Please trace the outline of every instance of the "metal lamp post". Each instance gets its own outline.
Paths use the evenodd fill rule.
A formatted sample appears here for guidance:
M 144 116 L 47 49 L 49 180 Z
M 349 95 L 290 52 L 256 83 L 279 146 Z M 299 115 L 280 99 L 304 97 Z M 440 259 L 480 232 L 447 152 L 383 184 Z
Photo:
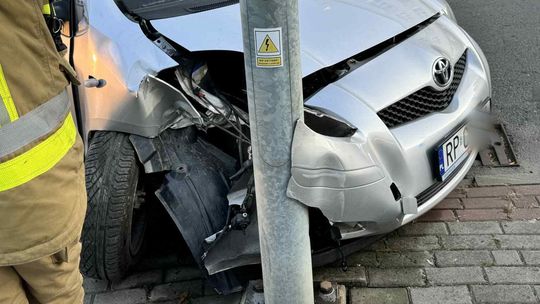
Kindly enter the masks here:
M 241 9 L 248 97 L 257 202 L 265 303 L 270 304 L 295 303 L 314 303 L 308 211 L 306 207 L 298 202 L 287 197 L 286 190 L 290 175 L 292 138 L 296 121 L 303 118 L 302 74 L 301 73 L 298 12 L 298 0 L 240 0 Z

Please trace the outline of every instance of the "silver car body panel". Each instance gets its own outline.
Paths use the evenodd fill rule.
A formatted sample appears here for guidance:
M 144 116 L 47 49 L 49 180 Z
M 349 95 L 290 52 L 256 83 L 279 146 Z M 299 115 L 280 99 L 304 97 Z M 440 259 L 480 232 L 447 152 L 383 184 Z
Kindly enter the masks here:
M 113 1 L 88 1 L 87 12 L 90 23 L 84 34 L 76 38 L 77 50 L 75 57 L 80 78 L 85 79 L 91 76 L 108 81 L 104 88 L 85 88 L 81 90 L 82 111 L 85 136 L 93 130 L 114 130 L 152 137 L 156 136 L 156 121 L 140 119 L 153 114 L 144 111 L 148 107 L 141 106 L 141 102 L 137 97 L 138 87 L 147 75 L 155 75 L 162 70 L 176 66 L 176 62 L 145 37 L 139 26 L 125 17 Z M 359 2 L 350 0 L 336 1 L 320 1 L 302 0 L 300 4 L 302 36 L 302 60 L 304 76 L 358 53 L 417 24 L 439 12 L 449 11 L 448 5 L 442 0 L 384 0 Z M 213 50 L 243 52 L 239 5 L 225 7 L 191 15 L 152 21 L 154 27 L 163 34 L 192 52 Z M 124 111 L 133 106 L 138 107 L 143 112 Z
M 335 224 L 362 228 L 341 231 L 344 238 L 349 238 L 387 232 L 418 217 L 444 198 L 464 176 L 474 161 L 474 151 L 452 180 L 420 206 L 415 214 L 404 212 L 419 194 L 437 182 L 429 155 L 445 137 L 468 118 L 480 102 L 491 96 L 489 69 L 485 58 L 478 46 L 456 23 L 451 10 L 443 0 L 300 0 L 300 11 L 303 76 L 343 60 L 398 34 L 441 12 L 440 18 L 401 43 L 371 59 L 339 80 L 323 88 L 307 100 L 306 104 L 346 121 L 359 130 L 351 137 L 346 139 L 322 138 L 300 124 L 295 146 L 309 138 L 322 149 L 307 151 L 296 149 L 298 156 L 308 152 L 334 162 L 340 159 L 322 148 L 334 145 L 359 157 L 349 162 L 352 177 L 337 176 L 346 168 L 336 167 L 334 172 L 321 168 L 317 162 L 299 163 L 302 158 L 293 156 L 293 178 L 289 186 L 289 194 L 308 205 L 319 208 Z M 174 102 L 183 98 L 169 98 L 168 107 L 141 97 L 140 90 L 146 78 L 155 81 L 158 72 L 178 65 L 144 36 L 139 26 L 126 18 L 112 1 L 88 1 L 90 27 L 85 34 L 77 38 L 76 62 L 79 74 L 85 79 L 89 76 L 108 80 L 104 88 L 82 88 L 81 95 L 85 134 L 95 130 L 112 130 L 153 137 L 173 122 L 170 117 L 163 119 L 164 115 L 190 106 Z M 153 26 L 164 35 L 191 51 L 217 50 L 243 52 L 239 9 L 237 4 L 192 15 L 153 21 Z M 436 87 L 431 70 L 436 59 L 444 56 L 454 64 L 467 49 L 467 65 L 459 88 L 448 108 L 394 128 L 389 129 L 377 115 L 378 111 L 427 86 Z M 352 190 L 317 195 L 305 189 L 317 187 L 337 188 Z M 392 184 L 396 185 L 405 200 L 396 201 L 390 190 Z M 191 115 L 189 120 L 184 119 L 181 123 L 197 122 L 197 118 Z M 333 149 L 338 157 L 343 150 Z M 402 201 L 409 202 L 405 209 Z
M 152 112 L 156 109 L 138 98 L 138 92 L 143 81 L 148 75 L 154 76 L 160 71 L 178 64 L 149 41 L 145 36 L 138 25 L 126 18 L 113 1 L 88 1 L 88 12 L 90 23 L 86 33 L 77 37 L 76 44 L 75 61 L 79 77 L 84 80 L 91 76 L 108 81 L 104 88 L 84 88 L 80 90 L 81 105 L 85 135 L 94 130 L 113 130 L 151 137 L 156 136 L 162 128 L 159 114 Z M 164 121 L 164 126 L 169 122 Z
M 332 210 L 325 213 L 333 222 L 360 223 L 361 229 L 344 237 L 363 236 L 390 231 L 418 217 L 443 199 L 462 179 L 474 161 L 474 150 L 453 180 L 420 207 L 417 214 L 403 215 L 400 204 L 392 196 L 390 185 L 394 182 L 404 198 L 414 198 L 437 182 L 433 167 L 438 165 L 429 157 L 442 140 L 469 118 L 480 104 L 491 95 L 489 72 L 485 57 L 477 48 L 476 44 L 447 17 L 442 17 L 419 33 L 362 66 L 345 77 L 326 87 L 308 100 L 306 104 L 331 113 L 344 119 L 359 129 L 350 139 L 351 144 L 361 146 L 364 152 L 357 151 L 359 161 L 363 152 L 370 156 L 370 161 L 365 163 L 365 167 L 374 165 L 384 171 L 384 178 L 367 184 L 351 188 L 352 192 L 342 194 L 352 199 L 345 200 L 343 205 L 335 204 L 335 196 L 329 195 L 327 199 L 318 196 L 317 201 L 326 201 L 318 208 Z M 460 85 L 450 106 L 446 109 L 391 129 L 386 127 L 376 112 L 426 86 L 436 87 L 430 69 L 437 58 L 444 55 L 454 64 L 467 49 L 467 65 Z M 293 178 L 289 187 L 289 194 L 307 204 L 313 203 L 313 198 L 299 196 L 299 183 L 295 182 L 295 159 L 293 153 Z M 314 168 L 301 163 L 303 169 Z M 364 203 L 371 208 L 360 208 Z M 314 184 L 313 189 L 321 185 Z
M 410 28 L 433 16 L 438 10 L 422 1 L 416 0 L 387 0 L 365 1 L 343 0 L 339 1 L 317 0 L 299 1 L 299 10 L 300 18 L 302 71 L 304 76 L 336 63 L 365 50 Z M 239 5 L 232 5 L 225 7 L 191 15 L 152 21 L 153 26 L 164 35 L 173 39 L 191 51 L 220 50 L 243 52 L 243 41 Z

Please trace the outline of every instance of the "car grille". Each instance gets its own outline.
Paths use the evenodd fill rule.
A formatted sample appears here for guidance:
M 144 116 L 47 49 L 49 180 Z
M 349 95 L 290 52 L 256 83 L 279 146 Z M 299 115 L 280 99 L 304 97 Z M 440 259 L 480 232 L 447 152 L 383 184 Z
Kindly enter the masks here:
M 467 50 L 454 66 L 454 77 L 450 87 L 443 91 L 438 91 L 430 87 L 426 87 L 385 108 L 377 113 L 378 115 L 389 128 L 398 126 L 415 120 L 437 111 L 441 111 L 447 108 L 450 104 L 461 82 L 466 66 Z

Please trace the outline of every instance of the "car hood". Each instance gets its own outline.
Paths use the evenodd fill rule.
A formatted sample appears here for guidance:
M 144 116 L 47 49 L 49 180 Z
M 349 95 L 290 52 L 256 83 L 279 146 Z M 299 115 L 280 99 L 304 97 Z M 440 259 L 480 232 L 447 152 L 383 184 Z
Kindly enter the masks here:
M 443 5 L 439 1 L 403 0 L 299 0 L 302 62 L 302 69 L 304 77 L 327 66 L 332 65 L 363 51 L 383 41 L 391 38 L 431 17 L 442 9 Z M 237 4 L 194 14 L 152 21 L 153 26 L 164 35 L 191 51 L 221 50 L 243 52 L 243 46 L 241 20 L 239 4 Z

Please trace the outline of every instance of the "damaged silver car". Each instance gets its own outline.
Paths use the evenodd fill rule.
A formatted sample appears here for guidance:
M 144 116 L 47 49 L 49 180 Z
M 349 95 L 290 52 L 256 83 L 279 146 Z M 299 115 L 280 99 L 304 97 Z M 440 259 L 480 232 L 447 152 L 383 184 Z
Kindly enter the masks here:
M 83 273 L 110 281 L 121 278 L 141 253 L 148 217 L 148 202 L 155 197 L 165 208 L 181 233 L 197 262 L 220 291 L 226 293 L 238 290 L 238 284 L 230 269 L 260 262 L 255 198 L 251 162 L 250 139 L 240 14 L 236 1 L 202 0 L 116 0 L 112 1 L 87 1 L 73 45 L 76 67 L 85 84 L 78 92 L 80 126 L 88 144 L 86 164 L 89 207 L 83 235 Z M 474 162 L 478 150 L 470 138 L 470 124 L 474 122 L 474 113 L 490 110 L 491 85 L 488 64 L 478 45 L 457 23 L 452 11 L 444 0 L 313 1 L 300 0 L 301 47 L 305 120 L 297 124 L 293 145 L 292 174 L 287 195 L 310 207 L 310 232 L 315 265 L 340 258 L 374 237 L 391 231 L 419 217 L 433 207 L 458 185 Z

